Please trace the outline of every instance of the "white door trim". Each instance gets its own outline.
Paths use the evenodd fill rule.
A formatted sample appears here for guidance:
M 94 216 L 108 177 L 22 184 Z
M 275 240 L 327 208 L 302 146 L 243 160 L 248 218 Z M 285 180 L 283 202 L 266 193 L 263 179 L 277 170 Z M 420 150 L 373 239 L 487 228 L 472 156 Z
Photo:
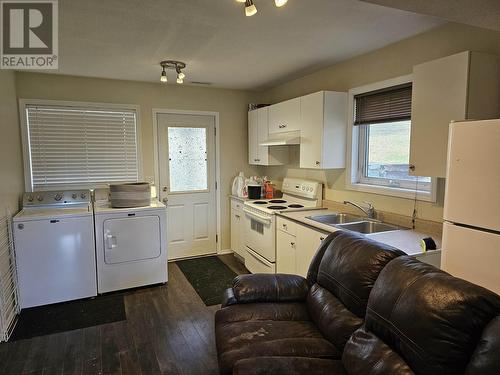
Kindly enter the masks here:
M 217 238 L 216 247 L 218 255 L 222 252 L 221 243 L 221 219 L 220 172 L 220 142 L 219 119 L 219 112 L 207 111 L 181 110 L 161 108 L 152 108 L 153 120 L 153 136 L 154 158 L 154 182 L 157 187 L 159 187 L 159 180 L 160 172 L 159 168 L 158 141 L 158 115 L 163 114 L 199 115 L 213 116 L 215 120 L 215 182 L 217 186 L 216 193 L 216 234 Z

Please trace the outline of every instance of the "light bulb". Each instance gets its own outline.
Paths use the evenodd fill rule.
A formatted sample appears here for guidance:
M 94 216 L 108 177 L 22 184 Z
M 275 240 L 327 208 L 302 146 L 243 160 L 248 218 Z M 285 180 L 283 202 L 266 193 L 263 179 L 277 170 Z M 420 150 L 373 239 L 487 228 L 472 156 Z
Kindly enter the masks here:
M 179 72 L 178 75 L 178 79 L 184 80 L 183 79 L 185 78 L 185 74 L 183 72 Z
M 245 13 L 247 17 L 248 17 L 255 15 L 257 13 L 257 9 L 252 0 L 246 0 L 245 7 Z
M 168 82 L 167 81 L 167 77 L 166 72 L 164 69 L 161 74 L 161 76 L 160 81 L 164 83 Z
M 182 78 L 177 78 L 177 81 L 175 81 L 179 84 L 183 84 L 183 82 L 184 82 Z
M 277 7 L 281 7 L 286 4 L 288 0 L 275 0 L 275 4 Z

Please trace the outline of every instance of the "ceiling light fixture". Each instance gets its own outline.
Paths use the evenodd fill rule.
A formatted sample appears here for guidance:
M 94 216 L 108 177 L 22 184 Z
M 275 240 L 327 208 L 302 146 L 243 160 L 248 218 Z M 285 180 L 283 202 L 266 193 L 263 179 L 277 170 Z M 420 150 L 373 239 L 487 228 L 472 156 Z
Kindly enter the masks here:
M 160 80 L 162 83 L 166 83 L 168 81 L 167 76 L 166 69 L 171 69 L 176 71 L 177 73 L 177 81 L 175 81 L 179 84 L 183 83 L 186 76 L 181 70 L 186 68 L 186 64 L 183 62 L 172 60 L 165 60 L 160 62 L 160 66 L 162 67 L 162 71 L 161 73 Z
M 257 13 L 257 9 L 252 0 L 246 0 L 245 5 L 245 15 L 248 17 L 255 15 Z
M 276 7 L 280 7 L 284 6 L 287 2 L 289 0 L 275 0 L 275 3 Z
M 255 5 L 254 4 L 253 0 L 235 0 L 240 3 L 245 3 L 245 14 L 247 17 L 251 17 L 257 13 L 257 9 Z M 274 0 L 276 7 L 283 7 L 286 3 L 287 5 L 288 0 Z

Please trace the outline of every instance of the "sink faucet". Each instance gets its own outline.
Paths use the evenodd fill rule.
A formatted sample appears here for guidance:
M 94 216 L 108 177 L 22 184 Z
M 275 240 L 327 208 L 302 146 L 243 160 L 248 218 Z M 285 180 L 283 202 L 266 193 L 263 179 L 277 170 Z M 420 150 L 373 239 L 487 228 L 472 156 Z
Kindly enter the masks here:
M 357 204 L 350 201 L 344 201 L 343 203 L 347 205 L 348 204 L 349 204 L 357 208 L 362 211 L 366 214 L 368 218 L 373 219 L 375 218 L 375 210 L 373 206 L 370 202 L 363 202 L 366 203 L 368 206 L 368 208 L 366 209 L 362 207 Z

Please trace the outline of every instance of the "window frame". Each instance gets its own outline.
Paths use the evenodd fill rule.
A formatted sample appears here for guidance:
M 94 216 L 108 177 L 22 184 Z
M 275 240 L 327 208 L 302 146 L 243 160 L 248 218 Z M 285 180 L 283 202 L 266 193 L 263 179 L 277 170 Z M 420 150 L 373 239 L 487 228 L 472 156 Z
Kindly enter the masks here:
M 31 99 L 19 99 L 20 124 L 21 132 L 23 156 L 25 192 L 34 192 L 32 179 L 31 158 L 28 123 L 26 113 L 27 107 L 39 105 L 72 107 L 79 108 L 89 108 L 107 110 L 117 110 L 134 111 L 136 114 L 136 138 L 138 173 L 138 181 L 143 180 L 142 134 L 140 116 L 140 105 L 97 102 L 65 101 L 59 100 Z M 63 190 L 76 189 L 91 189 L 107 187 L 107 183 L 93 183 L 87 184 L 75 183 L 73 184 L 63 184 L 56 186 L 50 186 L 37 188 L 38 191 Z
M 363 174 L 364 162 L 364 157 L 366 157 L 366 147 L 361 151 L 361 145 L 366 144 L 366 130 L 369 125 L 360 125 L 354 126 L 355 106 L 355 96 L 361 94 L 413 82 L 413 78 L 411 74 L 379 82 L 350 89 L 348 93 L 348 127 L 347 138 L 346 189 L 409 199 L 415 199 L 415 195 L 418 200 L 432 202 L 436 202 L 437 194 L 437 178 L 431 176 L 430 191 L 418 190 L 415 194 L 415 188 L 407 185 L 397 187 L 391 186 L 385 181 L 380 184 L 369 183 L 378 180 L 375 178 L 365 178 Z M 416 185 L 412 181 L 408 185 Z

